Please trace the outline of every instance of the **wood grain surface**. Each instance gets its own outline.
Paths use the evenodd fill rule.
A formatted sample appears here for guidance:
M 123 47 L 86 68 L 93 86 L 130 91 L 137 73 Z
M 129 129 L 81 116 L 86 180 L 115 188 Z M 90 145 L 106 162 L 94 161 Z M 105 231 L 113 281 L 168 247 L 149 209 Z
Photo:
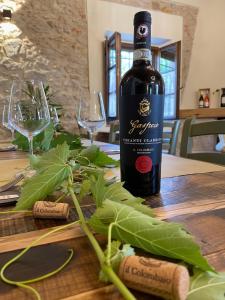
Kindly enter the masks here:
M 11 159 L 24 159 L 28 157 L 28 153 L 21 151 L 4 151 L 0 152 L 0 160 Z
M 225 109 L 223 108 L 199 108 L 195 109 L 181 109 L 179 112 L 179 117 L 180 119 L 184 119 L 193 117 L 200 118 L 214 118 L 225 117 Z
M 225 171 L 207 173 L 182 176 L 162 179 L 161 184 L 161 194 L 146 198 L 146 204 L 154 208 L 156 216 L 160 219 L 182 223 L 189 232 L 195 236 L 196 240 L 200 245 L 205 256 L 217 271 L 225 271 L 225 187 L 224 183 Z M 118 300 L 123 299 L 114 286 L 101 283 L 98 279 L 99 265 L 94 252 L 79 226 L 75 225 L 46 238 L 20 261 L 8 269 L 7 277 L 14 279 L 21 279 L 29 278 L 33 274 L 39 275 L 58 266 L 68 255 L 67 249 L 74 249 L 74 256 L 71 262 L 60 273 L 42 281 L 32 284 L 40 293 L 43 300 L 55 300 L 59 299 L 68 300 L 109 300 L 113 299 Z M 49 231 L 51 227 L 56 227 L 66 223 L 65 221 L 53 220 L 34 220 L 31 215 L 23 214 L 14 215 L 13 214 L 0 215 L 0 265 L 2 265 L 20 249 L 26 246 L 34 239 Z M 9 300 L 32 300 L 33 296 L 28 292 L 0 282 L 0 299 Z M 83 205 L 83 211 L 88 218 L 94 210 L 94 206 L 88 197 Z M 137 299 L 160 299 L 153 296 L 135 292 Z M 68 222 L 76 220 L 77 216 L 72 208 Z M 97 235 L 100 244 L 104 247 L 106 238 Z

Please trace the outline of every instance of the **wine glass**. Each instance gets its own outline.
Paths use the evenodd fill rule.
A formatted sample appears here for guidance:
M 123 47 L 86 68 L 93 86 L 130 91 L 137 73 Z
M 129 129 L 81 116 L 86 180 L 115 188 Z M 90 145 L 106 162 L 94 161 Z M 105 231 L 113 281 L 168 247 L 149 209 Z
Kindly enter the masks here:
M 93 136 L 94 132 L 95 132 L 105 124 L 106 119 L 104 106 L 103 99 L 101 92 L 95 92 L 95 91 L 89 94 L 89 106 L 87 106 L 88 101 L 86 100 L 88 99 L 81 98 L 77 108 L 76 115 L 77 121 L 80 126 L 88 131 L 90 137 L 91 143 L 92 145 L 93 143 Z
M 27 137 L 29 144 L 29 150 L 30 154 L 33 154 L 33 137 L 37 135 L 45 129 L 49 125 L 50 121 L 50 115 L 47 101 L 42 82 L 40 81 L 32 80 L 22 81 L 18 80 L 13 82 L 11 89 L 9 111 L 9 122 L 12 127 L 23 135 Z
M 3 126 L 11 131 L 12 139 L 13 141 L 14 139 L 14 128 L 10 125 L 8 117 L 9 115 L 9 104 L 5 104 L 3 107 L 2 120 L 2 124 Z

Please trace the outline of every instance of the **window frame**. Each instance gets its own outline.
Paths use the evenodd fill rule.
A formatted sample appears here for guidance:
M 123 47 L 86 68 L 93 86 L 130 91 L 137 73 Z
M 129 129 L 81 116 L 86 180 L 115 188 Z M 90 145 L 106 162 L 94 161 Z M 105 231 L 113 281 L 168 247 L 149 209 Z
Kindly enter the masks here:
M 178 41 L 162 47 L 160 48 L 159 49 L 159 56 L 161 53 L 161 51 L 169 46 L 171 46 L 175 45 L 176 47 L 176 107 L 175 118 L 178 119 L 179 119 L 180 101 L 180 89 L 181 91 L 180 82 L 180 76 L 181 58 L 181 41 Z M 172 120 L 169 118 L 165 119 L 168 120 Z M 160 56 L 159 57 L 160 59 Z
M 104 96 L 105 101 L 104 102 L 106 110 L 106 114 L 107 122 L 110 121 L 117 120 L 118 118 L 118 106 L 119 92 L 119 88 L 121 77 L 121 34 L 118 32 L 114 32 L 114 33 L 110 38 L 105 40 L 105 93 L 104 91 L 105 97 Z M 116 96 L 117 100 L 116 107 L 116 117 L 109 117 L 108 111 L 109 101 L 109 70 L 110 70 L 115 66 L 116 68 Z M 110 49 L 112 48 L 113 42 L 115 46 L 116 56 L 116 62 L 114 66 L 110 66 L 109 63 L 109 57 Z

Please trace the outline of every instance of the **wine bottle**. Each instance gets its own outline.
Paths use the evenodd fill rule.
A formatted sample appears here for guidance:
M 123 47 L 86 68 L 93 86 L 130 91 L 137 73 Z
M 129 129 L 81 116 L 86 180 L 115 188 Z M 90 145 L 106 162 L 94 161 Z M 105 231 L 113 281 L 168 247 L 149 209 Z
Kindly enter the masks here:
M 204 103 L 203 92 L 200 93 L 199 102 L 199 108 L 203 108 L 204 107 Z
M 225 107 L 225 88 L 220 89 L 222 90 L 221 97 L 221 107 Z
M 204 98 L 204 108 L 209 108 L 209 94 L 207 90 Z
M 151 64 L 151 14 L 146 11 L 142 11 L 135 14 L 134 19 L 134 43 L 133 66 L 124 76 L 121 81 L 120 86 L 119 112 L 120 126 L 120 152 L 121 174 L 121 179 L 124 183 L 125 188 L 129 190 L 133 195 L 140 196 L 146 196 L 158 193 L 160 190 L 161 166 L 162 146 L 163 117 L 164 95 L 164 83 L 162 77 L 158 71 L 154 70 Z

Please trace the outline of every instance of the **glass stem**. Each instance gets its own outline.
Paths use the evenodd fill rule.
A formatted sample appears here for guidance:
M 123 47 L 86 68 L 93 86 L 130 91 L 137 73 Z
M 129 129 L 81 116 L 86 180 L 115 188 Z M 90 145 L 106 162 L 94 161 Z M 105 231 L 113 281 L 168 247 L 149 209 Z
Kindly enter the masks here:
M 14 130 L 15 129 L 11 129 L 11 137 L 13 141 L 15 139 Z
M 90 134 L 91 146 L 93 143 L 93 132 L 91 130 L 89 133 Z
M 28 136 L 29 147 L 29 151 L 30 155 L 33 155 L 33 136 L 31 135 L 32 136 Z

